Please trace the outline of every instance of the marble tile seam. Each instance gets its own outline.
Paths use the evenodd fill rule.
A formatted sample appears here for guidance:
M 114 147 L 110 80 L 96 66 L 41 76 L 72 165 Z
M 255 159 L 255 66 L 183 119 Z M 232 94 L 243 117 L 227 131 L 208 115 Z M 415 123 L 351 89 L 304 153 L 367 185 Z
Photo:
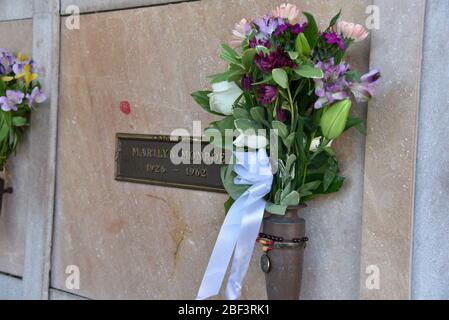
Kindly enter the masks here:
M 95 14 L 111 12 L 139 9 L 144 8 L 161 7 L 171 5 L 179 5 L 187 3 L 194 3 L 202 0 L 172 0 L 170 1 L 165 1 L 153 3 L 140 3 L 142 4 L 137 3 L 133 5 L 127 5 L 117 6 L 113 4 L 109 5 L 110 4 L 102 5 L 93 5 L 93 8 L 85 8 L 84 6 L 80 6 L 80 14 L 83 15 Z M 64 4 L 64 0 L 61 0 L 60 14 L 62 18 L 71 14 L 64 11 L 68 6 Z M 77 5 L 75 1 L 72 1 L 73 5 Z

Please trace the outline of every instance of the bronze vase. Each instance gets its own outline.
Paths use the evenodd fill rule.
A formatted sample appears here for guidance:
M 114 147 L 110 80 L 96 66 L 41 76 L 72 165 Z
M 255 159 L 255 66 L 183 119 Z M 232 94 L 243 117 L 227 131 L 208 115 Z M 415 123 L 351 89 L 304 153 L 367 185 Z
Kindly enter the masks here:
M 298 217 L 299 209 L 305 208 L 305 206 L 297 206 L 295 207 L 289 207 L 285 216 L 270 215 L 263 220 L 263 233 L 268 236 L 278 237 L 280 241 L 274 241 L 271 251 L 261 257 L 261 269 L 265 272 L 268 300 L 299 300 L 301 287 L 303 265 L 304 251 L 307 241 L 305 237 L 305 220 Z

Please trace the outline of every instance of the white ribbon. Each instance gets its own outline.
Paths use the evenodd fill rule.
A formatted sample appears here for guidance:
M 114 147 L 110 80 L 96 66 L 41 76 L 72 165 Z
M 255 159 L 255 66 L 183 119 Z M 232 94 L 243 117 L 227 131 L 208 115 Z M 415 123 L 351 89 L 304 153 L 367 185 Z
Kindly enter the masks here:
M 261 224 L 263 219 L 266 202 L 264 198 L 271 190 L 273 178 L 270 162 L 265 149 L 260 149 L 259 151 L 246 153 L 242 152 L 236 153 L 237 162 L 234 169 L 237 174 L 234 183 L 238 185 L 250 185 L 249 189 L 237 199 L 229 211 L 220 231 L 200 288 L 197 299 L 202 300 L 218 295 L 231 258 L 234 253 L 231 271 L 226 290 L 226 299 L 235 300 L 241 296 L 242 283 L 247 272 Z

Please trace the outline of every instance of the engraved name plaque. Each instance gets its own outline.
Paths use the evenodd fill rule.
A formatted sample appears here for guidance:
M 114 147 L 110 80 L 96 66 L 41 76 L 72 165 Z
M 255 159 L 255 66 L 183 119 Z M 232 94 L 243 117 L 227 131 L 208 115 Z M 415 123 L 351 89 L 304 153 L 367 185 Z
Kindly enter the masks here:
M 191 189 L 218 192 L 225 192 L 220 176 L 220 172 L 225 154 L 214 154 L 212 147 L 205 150 L 208 143 L 192 138 L 178 138 L 174 140 L 169 136 L 156 135 L 116 134 L 116 168 L 115 179 L 121 181 Z M 177 161 L 172 162 L 172 153 L 177 155 Z

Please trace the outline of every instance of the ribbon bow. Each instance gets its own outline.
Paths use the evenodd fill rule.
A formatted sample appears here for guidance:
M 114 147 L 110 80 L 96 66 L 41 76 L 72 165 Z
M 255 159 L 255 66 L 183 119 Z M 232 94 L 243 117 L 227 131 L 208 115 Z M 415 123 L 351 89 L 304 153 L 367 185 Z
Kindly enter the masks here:
M 270 162 L 265 149 L 261 149 L 257 152 L 239 152 L 235 154 L 237 161 L 234 170 L 237 176 L 233 182 L 238 185 L 250 185 L 249 189 L 236 200 L 230 209 L 220 231 L 200 288 L 197 299 L 202 300 L 218 295 L 229 264 L 234 253 L 231 271 L 226 289 L 226 299 L 235 300 L 241 296 L 242 283 L 247 272 L 264 214 L 266 203 L 264 197 L 271 191 L 273 176 Z

